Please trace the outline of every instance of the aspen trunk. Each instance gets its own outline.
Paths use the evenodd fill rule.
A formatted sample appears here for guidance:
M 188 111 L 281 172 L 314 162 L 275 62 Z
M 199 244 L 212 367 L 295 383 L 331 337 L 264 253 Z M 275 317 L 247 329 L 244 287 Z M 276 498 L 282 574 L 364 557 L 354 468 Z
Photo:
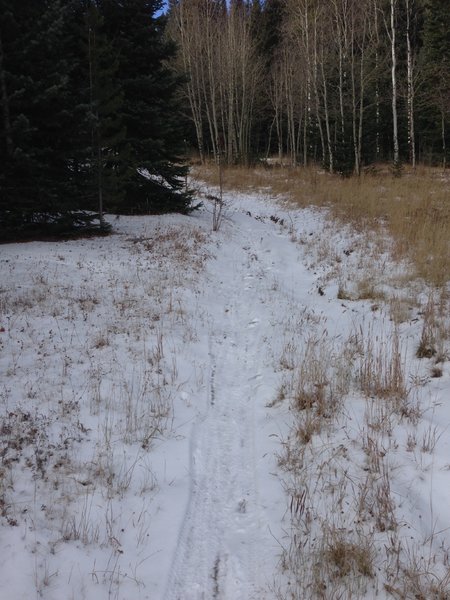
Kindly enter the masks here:
M 314 16 L 314 51 L 313 58 L 314 56 L 313 69 L 313 75 L 312 77 L 316 108 L 316 116 L 319 132 L 321 144 L 322 152 L 322 163 L 325 167 L 326 163 L 326 147 L 325 140 L 322 123 L 320 107 L 320 99 L 317 80 L 318 80 L 318 70 L 317 31 L 318 24 L 317 23 L 318 17 L 317 12 Z
M 414 96 L 415 92 L 414 87 L 414 72 L 411 39 L 411 15 L 412 9 L 411 5 L 415 0 L 406 0 L 407 26 L 406 34 L 407 48 L 407 106 L 408 128 L 408 142 L 411 166 L 415 169 L 416 165 L 415 138 L 414 113 Z
M 445 118 L 445 113 L 443 109 L 441 112 L 441 137 L 442 141 L 443 163 L 443 169 L 445 172 L 446 166 L 446 139 Z
M 393 128 L 393 143 L 394 159 L 393 161 L 395 169 L 399 167 L 399 152 L 398 129 L 397 102 L 397 90 L 396 69 L 397 65 L 396 50 L 396 34 L 395 11 L 397 0 L 390 0 L 390 31 L 391 53 L 391 68 L 392 90 L 392 106 Z
M 324 65 L 323 46 L 323 39 L 322 41 L 322 57 L 320 62 L 321 66 L 322 84 L 322 92 L 324 108 L 325 120 L 325 125 L 326 131 L 328 152 L 329 162 L 329 172 L 333 174 L 334 168 L 334 159 L 332 141 L 331 137 L 330 122 L 328 103 L 328 98 L 327 83 L 325 75 Z
M 375 94 L 375 110 L 376 130 L 375 134 L 376 146 L 376 150 L 375 154 L 377 162 L 380 158 L 380 113 L 381 115 L 380 106 L 379 74 L 379 34 L 378 11 L 378 7 L 375 0 L 374 13 L 374 19 L 375 41 L 376 46 L 375 55 L 375 71 L 376 75 Z

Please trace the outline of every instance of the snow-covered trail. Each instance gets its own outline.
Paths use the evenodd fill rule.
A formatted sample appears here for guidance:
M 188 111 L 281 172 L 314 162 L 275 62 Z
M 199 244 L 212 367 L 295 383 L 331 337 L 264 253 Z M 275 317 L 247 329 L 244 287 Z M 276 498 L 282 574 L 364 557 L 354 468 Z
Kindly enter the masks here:
M 330 594 L 384 599 L 393 592 L 408 598 L 420 588 L 422 597 L 432 598 L 436 584 L 448 595 L 449 502 L 449 386 L 448 297 L 433 298 L 424 283 L 414 281 L 402 287 L 405 266 L 395 264 L 368 231 L 353 231 L 329 220 L 325 211 L 293 207 L 262 193 L 226 195 L 227 216 L 219 232 L 213 234 L 207 206 L 190 216 L 126 217 L 114 220 L 115 234 L 106 238 L 4 245 L 1 249 L 0 340 L 2 460 L 0 478 L 0 551 L 4 559 L 0 599 L 161 600 L 273 600 L 287 597 L 312 598 L 316 579 L 329 586 Z M 375 577 L 366 577 L 354 564 L 339 581 L 329 558 L 330 530 L 340 532 L 336 540 L 369 551 Z M 295 411 L 296 394 L 325 381 L 338 399 L 325 414 L 313 405 L 309 411 Z M 440 361 L 416 358 L 430 305 L 438 321 Z M 403 378 L 409 390 L 409 404 L 398 405 L 385 396 L 387 382 L 396 391 L 402 379 L 388 368 L 395 351 L 401 358 Z M 395 536 L 382 518 L 387 506 L 397 521 Z M 297 516 L 304 489 L 308 494 L 304 520 Z M 310 417 L 320 416 L 320 430 L 308 430 Z
M 267 456 L 267 437 L 263 440 L 261 425 L 267 416 L 267 390 L 273 390 L 273 368 L 272 343 L 274 337 L 282 337 L 281 321 L 274 319 L 274 303 L 266 301 L 273 292 L 273 275 L 284 270 L 285 252 L 292 252 L 292 242 L 270 222 L 263 224 L 242 212 L 223 225 L 236 243 L 223 243 L 212 266 L 208 305 L 210 312 L 210 364 L 208 402 L 193 428 L 191 435 L 191 491 L 165 596 L 166 600 L 246 600 L 266 598 L 268 578 L 264 567 L 274 560 L 276 542 L 272 535 L 261 492 L 267 490 L 274 475 L 268 471 L 276 458 Z M 298 276 L 304 267 L 297 266 Z M 274 254 L 273 249 L 279 246 L 283 246 Z

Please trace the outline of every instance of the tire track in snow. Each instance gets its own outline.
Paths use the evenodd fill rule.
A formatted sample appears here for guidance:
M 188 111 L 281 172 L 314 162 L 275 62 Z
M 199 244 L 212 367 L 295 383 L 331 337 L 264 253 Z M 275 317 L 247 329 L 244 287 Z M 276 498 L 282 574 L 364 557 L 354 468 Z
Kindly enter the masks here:
M 209 401 L 205 413 L 193 428 L 191 440 L 191 486 L 189 503 L 180 533 L 178 545 L 164 600 L 248 600 L 262 598 L 258 570 L 258 548 L 263 540 L 261 536 L 261 512 L 257 493 L 255 445 L 255 403 L 260 375 L 258 369 L 261 351 L 258 335 L 258 319 L 253 317 L 248 296 L 250 287 L 242 285 L 245 278 L 252 278 L 251 244 L 247 244 L 242 256 L 238 258 L 234 277 L 229 281 L 217 281 L 216 302 L 215 309 L 228 315 L 229 325 L 221 336 L 216 331 L 211 337 L 209 391 Z M 227 256 L 225 247 L 220 260 L 234 261 L 235 257 Z M 216 265 L 216 273 L 221 276 L 220 265 Z

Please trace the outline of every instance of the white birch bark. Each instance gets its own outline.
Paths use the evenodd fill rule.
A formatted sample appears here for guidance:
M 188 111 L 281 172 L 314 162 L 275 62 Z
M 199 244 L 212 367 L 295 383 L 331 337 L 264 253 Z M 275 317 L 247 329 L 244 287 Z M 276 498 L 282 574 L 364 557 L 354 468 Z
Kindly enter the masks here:
M 411 164 L 414 170 L 416 166 L 415 137 L 414 108 L 414 97 L 415 93 L 414 84 L 414 61 L 411 42 L 411 17 L 413 8 L 414 0 L 405 0 L 406 6 L 406 30 L 407 52 L 407 108 L 408 130 L 408 145 Z
M 391 69 L 392 91 L 392 107 L 393 129 L 393 150 L 394 154 L 393 157 L 394 169 L 398 168 L 400 163 L 399 158 L 398 122 L 397 105 L 397 66 L 396 43 L 396 14 L 397 0 L 390 0 L 390 31 L 391 53 Z

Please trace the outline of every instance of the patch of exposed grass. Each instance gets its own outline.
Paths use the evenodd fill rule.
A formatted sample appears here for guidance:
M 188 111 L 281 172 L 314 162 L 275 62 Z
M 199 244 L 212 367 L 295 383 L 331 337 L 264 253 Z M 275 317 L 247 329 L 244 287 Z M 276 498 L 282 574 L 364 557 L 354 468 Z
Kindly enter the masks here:
M 334 576 L 339 578 L 344 577 L 361 575 L 367 577 L 373 577 L 374 568 L 373 563 L 373 551 L 369 542 L 369 538 L 360 539 L 358 543 L 346 538 L 346 532 L 336 528 L 332 528 L 326 537 L 323 556 L 327 561 Z

